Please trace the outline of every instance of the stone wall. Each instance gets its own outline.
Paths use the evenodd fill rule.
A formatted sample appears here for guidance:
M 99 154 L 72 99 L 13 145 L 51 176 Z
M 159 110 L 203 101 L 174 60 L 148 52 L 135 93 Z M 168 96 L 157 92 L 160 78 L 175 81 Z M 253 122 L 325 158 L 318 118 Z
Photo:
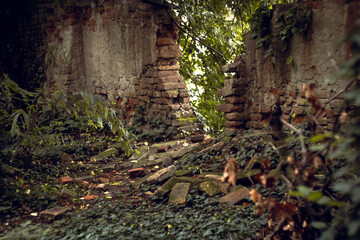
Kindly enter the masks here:
M 117 107 L 123 111 L 125 117 L 130 118 L 134 113 L 136 106 L 145 106 L 144 116 L 146 121 L 150 121 L 154 117 L 164 116 L 163 122 L 167 127 L 177 128 L 184 123 L 178 120 L 192 115 L 189 102 L 189 94 L 183 79 L 178 73 L 179 67 L 178 58 L 182 55 L 177 43 L 178 35 L 178 29 L 170 17 L 171 9 L 138 0 L 118 0 L 96 1 L 76 1 L 65 8 L 58 8 L 55 3 L 47 5 L 52 12 L 47 19 L 46 39 L 48 48 L 46 58 L 47 87 L 59 87 L 66 82 L 68 92 L 81 91 L 99 95 L 109 101 L 116 101 Z
M 274 66 L 268 58 L 264 58 L 264 48 L 256 48 L 257 39 L 251 39 L 249 33 L 246 42 L 246 54 L 237 57 L 233 63 L 223 67 L 224 72 L 231 72 L 235 73 L 232 79 L 226 79 L 224 88 L 218 90 L 218 95 L 223 96 L 226 103 L 218 106 L 217 109 L 225 113 L 227 128 L 250 128 L 261 129 L 268 124 L 271 113 L 278 98 L 283 111 L 283 118 L 295 124 L 301 123 L 307 120 L 306 116 L 314 112 L 304 95 L 302 88 L 303 84 L 314 86 L 316 94 L 322 103 L 344 88 L 348 81 L 334 78 L 340 66 L 349 56 L 349 46 L 341 42 L 344 36 L 353 25 L 359 11 L 360 1 L 354 1 L 350 2 L 329 0 L 319 0 L 315 1 L 302 1 L 302 5 L 311 7 L 312 13 L 312 22 L 306 34 L 301 36 L 295 35 L 291 41 L 290 49 L 286 52 L 276 51 L 276 61 Z M 317 121 L 323 129 L 333 129 L 342 95 L 333 102 L 332 101 Z M 275 5 L 272 22 L 283 11 L 287 10 L 290 6 L 282 5 Z M 287 64 L 286 60 L 290 54 L 293 58 L 293 64 Z

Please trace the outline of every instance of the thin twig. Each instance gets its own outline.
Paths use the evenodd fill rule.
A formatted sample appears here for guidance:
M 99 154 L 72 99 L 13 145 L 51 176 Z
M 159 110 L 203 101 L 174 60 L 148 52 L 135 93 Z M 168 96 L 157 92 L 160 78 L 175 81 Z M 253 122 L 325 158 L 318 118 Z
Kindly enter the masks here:
M 288 127 L 299 135 L 301 147 L 302 158 L 301 165 L 302 167 L 306 165 L 307 163 L 307 154 L 306 156 L 307 151 L 304 140 L 304 136 L 303 136 L 302 132 L 289 123 L 287 122 L 282 118 L 281 117 L 281 122 L 282 122 Z
M 267 236 L 266 235 L 265 240 L 269 240 L 275 236 L 280 230 L 284 224 L 285 223 L 285 219 L 282 219 L 276 227 L 275 227 L 273 232 Z
M 289 190 L 293 190 L 294 188 L 294 187 L 290 180 L 283 174 L 281 174 L 280 177 L 286 184 L 288 186 Z
M 191 34 L 189 30 L 187 31 L 177 22 L 171 14 L 167 8 L 166 10 L 167 12 L 171 18 L 180 30 L 184 32 L 191 37 L 197 41 L 211 50 L 215 52 L 219 55 L 226 61 L 226 57 L 225 59 L 224 55 L 214 48 L 202 41 L 199 37 L 192 34 Z

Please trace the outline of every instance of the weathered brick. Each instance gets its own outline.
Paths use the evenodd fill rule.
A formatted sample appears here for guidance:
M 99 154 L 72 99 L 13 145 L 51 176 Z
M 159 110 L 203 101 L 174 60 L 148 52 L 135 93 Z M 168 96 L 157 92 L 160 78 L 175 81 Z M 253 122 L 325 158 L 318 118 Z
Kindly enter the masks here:
M 297 96 L 297 92 L 295 91 L 293 91 L 289 93 L 290 96 L 294 98 L 298 97 Z
M 161 97 L 161 92 L 159 91 L 154 91 L 153 93 L 153 97 L 157 98 L 160 97 Z
M 272 107 L 268 105 L 267 106 L 265 105 L 266 106 L 261 106 L 261 112 L 264 113 L 270 113 L 272 111 Z
M 242 105 L 226 104 L 222 104 L 217 106 L 216 105 L 216 110 L 227 113 L 234 112 L 242 112 L 245 108 L 245 106 L 241 104 Z
M 176 44 L 176 40 L 172 38 L 166 37 L 168 38 L 164 37 L 158 37 L 156 41 L 156 44 L 157 46 L 170 45 Z
M 173 76 L 161 77 L 160 77 L 156 80 L 158 80 L 158 83 L 178 83 L 183 81 L 182 77 L 180 76 L 176 73 L 177 74 Z
M 156 76 L 160 77 L 164 77 L 177 76 L 178 74 L 179 73 L 175 70 L 170 70 L 166 71 L 158 71 L 156 75 Z
M 293 113 L 298 114 L 296 115 L 300 114 L 303 114 L 305 112 L 303 107 L 294 107 L 293 109 Z
M 250 119 L 253 121 L 261 121 L 262 118 L 262 114 L 250 114 Z
M 157 89 L 160 90 L 175 90 L 182 89 L 186 88 L 186 84 L 184 83 L 160 83 L 159 85 L 158 83 Z
M 263 123 L 258 121 L 250 121 L 250 126 L 251 128 L 260 129 L 264 127 Z
M 147 96 L 138 96 L 138 99 L 145 102 L 149 101 L 151 99 Z
M 285 101 L 285 102 L 287 105 L 291 105 L 293 101 L 293 97 L 289 96 L 291 97 L 288 97 Z
M 161 71 L 177 70 L 181 69 L 180 68 L 180 66 L 177 62 L 176 64 L 172 65 L 158 66 L 158 70 Z
M 298 98 L 297 101 L 296 101 L 299 106 L 303 106 L 307 105 L 307 100 L 304 98 Z
M 235 112 L 231 113 L 228 113 L 225 115 L 226 119 L 232 121 L 237 121 L 246 120 L 250 117 L 246 114 L 242 114 Z
M 180 58 L 182 55 L 182 53 L 179 48 L 178 45 L 166 45 L 164 46 L 160 46 L 158 49 L 158 57 L 161 58 L 169 59 L 172 58 Z
M 171 105 L 167 105 L 171 108 L 172 111 L 176 111 L 180 109 L 180 105 L 178 104 L 169 104 Z
M 162 91 L 162 97 L 171 98 L 177 98 L 179 94 L 179 91 L 177 90 L 172 90 L 168 91 Z
M 181 90 L 179 94 L 179 97 L 189 97 L 190 95 L 188 90 Z
M 227 127 L 225 128 L 239 127 L 243 126 L 244 123 L 241 121 L 226 121 L 225 126 Z
M 225 100 L 226 103 L 234 104 L 239 103 L 244 103 L 246 102 L 246 98 L 245 97 L 229 96 L 231 97 L 226 97 Z

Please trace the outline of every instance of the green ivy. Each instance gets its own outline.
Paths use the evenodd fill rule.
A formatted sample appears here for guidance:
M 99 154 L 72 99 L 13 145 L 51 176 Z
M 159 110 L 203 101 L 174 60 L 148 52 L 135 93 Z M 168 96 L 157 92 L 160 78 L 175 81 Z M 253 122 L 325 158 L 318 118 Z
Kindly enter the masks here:
M 282 12 L 275 20 L 274 28 L 273 31 L 271 25 L 271 21 L 273 14 L 273 9 L 271 9 L 266 6 L 260 6 L 252 17 L 250 21 L 253 25 L 252 35 L 250 36 L 254 39 L 257 39 L 257 48 L 263 47 L 265 51 L 264 57 L 266 58 L 270 57 L 270 60 L 274 65 L 276 60 L 275 55 L 274 43 L 280 42 L 280 50 L 283 52 L 289 49 L 290 44 L 292 37 L 296 34 L 305 34 L 311 22 L 312 17 L 312 13 L 310 9 L 304 7 L 296 6 L 290 8 L 286 11 Z M 287 64 L 294 62 L 291 54 L 287 59 Z

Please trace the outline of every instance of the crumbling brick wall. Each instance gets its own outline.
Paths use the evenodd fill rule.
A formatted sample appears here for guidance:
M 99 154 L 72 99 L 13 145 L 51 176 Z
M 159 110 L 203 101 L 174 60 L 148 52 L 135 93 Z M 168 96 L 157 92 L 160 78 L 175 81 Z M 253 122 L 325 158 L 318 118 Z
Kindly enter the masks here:
M 145 120 L 150 121 L 152 117 L 162 115 L 164 116 L 163 124 L 170 128 L 176 128 L 185 123 L 178 118 L 185 118 L 192 115 L 189 102 L 189 93 L 183 79 L 178 73 L 179 67 L 178 58 L 182 55 L 177 42 L 179 31 L 169 14 L 172 10 L 165 7 L 147 3 L 139 0 L 123 1 L 118 0 L 96 1 L 78 1 L 65 8 L 58 8 L 54 2 L 48 5 L 52 12 L 47 19 L 47 73 L 47 86 L 51 88 L 55 86 L 59 87 L 66 82 L 67 92 L 82 91 L 92 94 L 97 94 L 110 101 L 116 101 L 118 108 L 122 109 L 126 118 L 134 114 L 136 106 L 145 106 Z
M 251 128 L 261 129 L 268 124 L 271 112 L 274 108 L 277 98 L 279 98 L 283 114 L 283 118 L 294 124 L 302 123 L 307 120 L 307 115 L 315 112 L 307 101 L 302 90 L 303 84 L 316 86 L 315 91 L 322 104 L 345 87 L 348 82 L 347 80 L 334 78 L 340 66 L 349 56 L 349 47 L 341 41 L 354 24 L 360 5 L 358 0 L 348 3 L 344 1 L 318 0 L 316 1 L 305 1 L 300 4 L 311 7 L 312 13 L 312 22 L 306 34 L 301 36 L 296 35 L 292 38 L 290 48 L 286 53 L 277 49 L 275 66 L 271 63 L 269 58 L 264 58 L 264 48 L 256 48 L 256 39 L 251 39 L 249 32 L 246 42 L 246 54 L 237 57 L 234 62 L 222 68 L 226 72 L 234 72 L 233 77 L 226 80 L 223 88 L 218 91 L 218 95 L 225 97 L 225 104 L 220 105 L 216 108 L 226 114 L 226 128 L 243 129 Z M 336 119 L 342 96 L 341 94 L 336 100 L 332 101 L 317 121 L 323 129 L 332 130 Z M 284 5 L 275 5 L 273 19 L 284 9 Z M 293 58 L 293 64 L 287 64 L 286 59 L 290 54 Z

